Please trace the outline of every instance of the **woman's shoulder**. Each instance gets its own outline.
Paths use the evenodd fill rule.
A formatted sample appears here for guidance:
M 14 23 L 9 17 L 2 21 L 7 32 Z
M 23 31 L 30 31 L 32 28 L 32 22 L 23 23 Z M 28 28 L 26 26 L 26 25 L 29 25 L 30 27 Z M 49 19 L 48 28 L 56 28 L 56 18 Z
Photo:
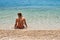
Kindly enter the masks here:
M 25 17 L 21 17 L 24 19 L 25 19 Z
M 18 18 L 15 19 L 18 20 Z

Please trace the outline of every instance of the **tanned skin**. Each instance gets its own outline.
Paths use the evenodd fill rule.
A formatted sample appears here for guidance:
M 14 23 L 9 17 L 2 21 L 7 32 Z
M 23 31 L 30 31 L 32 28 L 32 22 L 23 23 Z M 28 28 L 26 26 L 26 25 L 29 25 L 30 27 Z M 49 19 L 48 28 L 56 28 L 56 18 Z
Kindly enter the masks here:
M 26 20 L 22 15 L 21 13 L 18 13 L 18 18 L 16 18 L 15 27 L 16 28 L 23 29 L 25 24 L 26 28 L 27 28 L 27 25 Z

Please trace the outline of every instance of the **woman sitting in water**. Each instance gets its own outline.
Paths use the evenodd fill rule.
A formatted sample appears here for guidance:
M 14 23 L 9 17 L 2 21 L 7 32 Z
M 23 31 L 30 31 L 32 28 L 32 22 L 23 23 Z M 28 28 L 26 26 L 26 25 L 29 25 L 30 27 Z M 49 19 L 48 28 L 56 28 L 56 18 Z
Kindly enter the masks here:
M 18 13 L 18 18 L 16 19 L 16 22 L 15 22 L 15 29 L 22 29 L 25 28 L 25 26 L 27 27 L 27 24 L 26 24 L 26 19 L 22 16 L 22 13 Z M 25 25 L 25 26 L 24 25 Z

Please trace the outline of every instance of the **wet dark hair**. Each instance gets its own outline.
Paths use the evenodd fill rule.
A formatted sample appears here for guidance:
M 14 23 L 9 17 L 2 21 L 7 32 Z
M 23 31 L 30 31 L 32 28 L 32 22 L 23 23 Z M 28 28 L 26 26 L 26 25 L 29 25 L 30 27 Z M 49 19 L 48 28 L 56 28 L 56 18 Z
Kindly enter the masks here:
M 18 13 L 18 16 L 21 17 L 22 15 L 22 13 Z

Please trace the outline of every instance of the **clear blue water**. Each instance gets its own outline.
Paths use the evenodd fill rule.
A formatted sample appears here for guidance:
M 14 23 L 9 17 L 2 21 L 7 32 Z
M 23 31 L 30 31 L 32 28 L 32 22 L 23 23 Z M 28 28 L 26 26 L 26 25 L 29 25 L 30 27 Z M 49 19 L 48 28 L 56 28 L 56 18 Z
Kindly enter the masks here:
M 29 29 L 36 29 L 34 30 L 39 29 L 39 30 L 44 29 L 60 29 L 60 0 L 0 0 L 0 29 L 14 29 L 15 20 L 17 17 L 17 13 L 20 12 L 21 12 L 26 19 L 27 20 L 28 28 Z
M 24 6 L 60 6 L 60 0 L 0 0 L 0 7 L 11 7 Z

